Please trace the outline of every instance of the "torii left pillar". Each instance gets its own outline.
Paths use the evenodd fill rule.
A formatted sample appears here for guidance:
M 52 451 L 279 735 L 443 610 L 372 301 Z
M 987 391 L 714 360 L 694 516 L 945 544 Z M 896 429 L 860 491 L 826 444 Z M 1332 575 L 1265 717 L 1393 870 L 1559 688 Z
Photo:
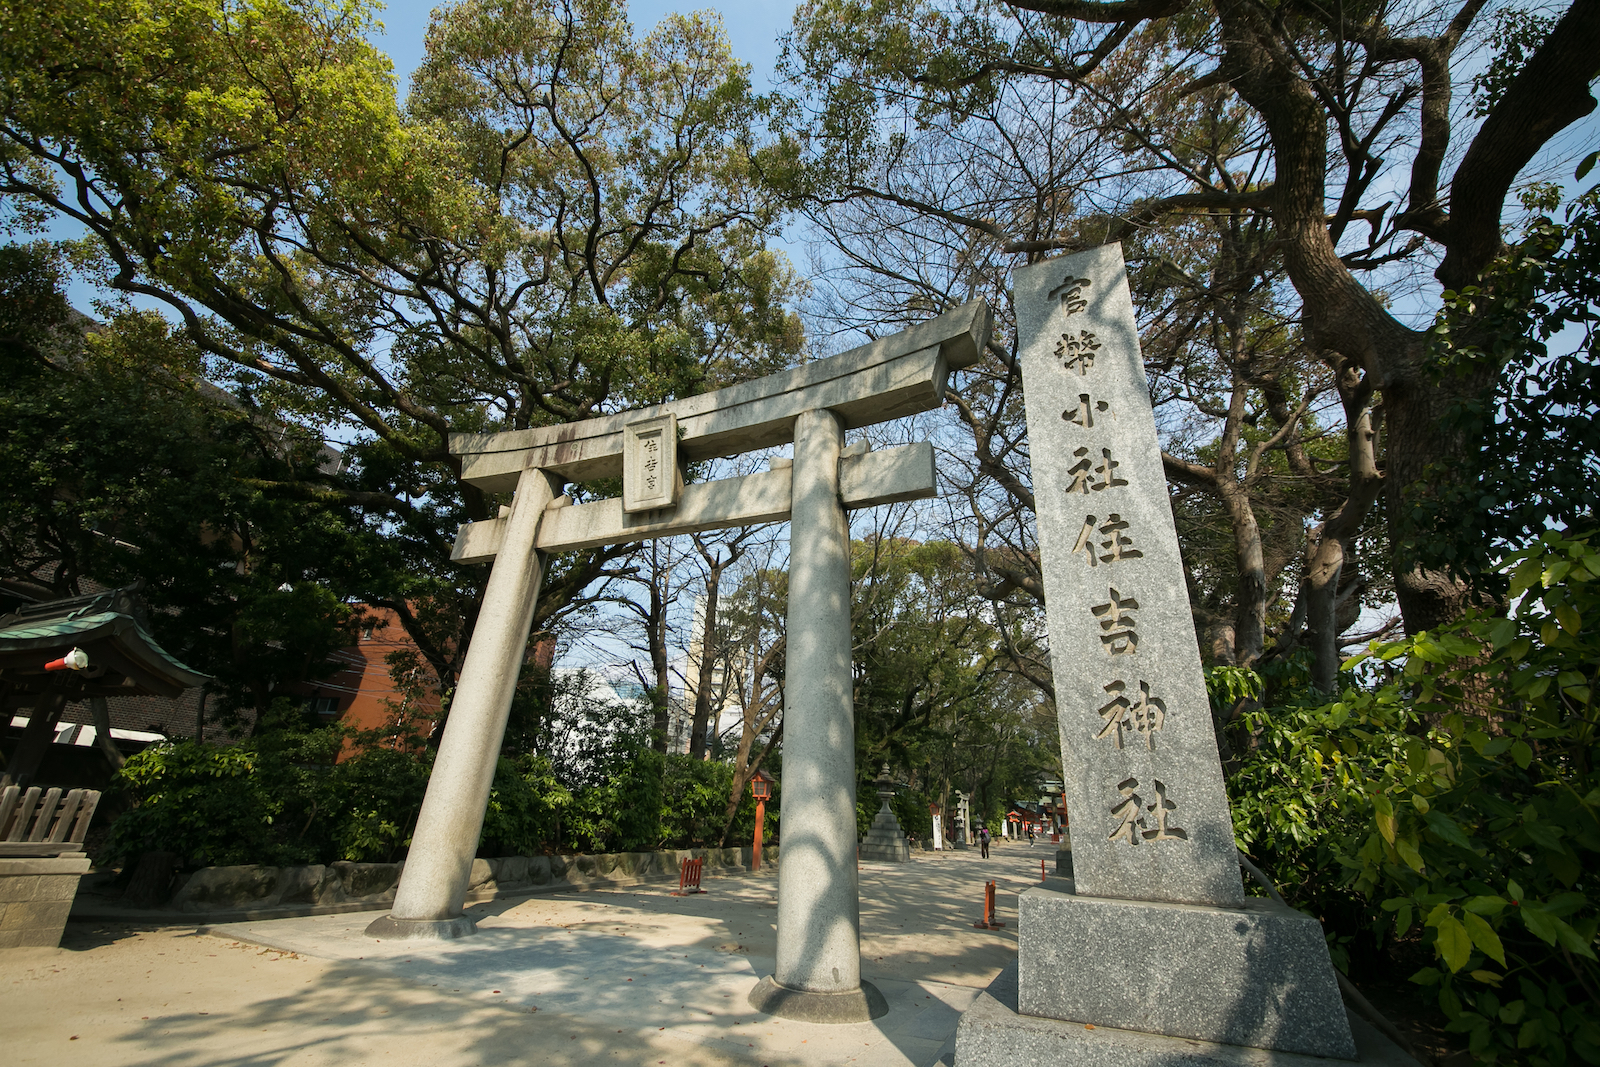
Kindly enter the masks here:
M 540 520 L 561 486 L 557 478 L 530 466 L 521 472 L 499 552 L 492 566 L 479 616 L 414 833 L 412 850 L 391 912 L 368 925 L 366 933 L 375 937 L 452 939 L 471 933 L 476 927 L 462 910 L 514 690 L 528 642 L 534 610 L 542 580 L 543 562 L 535 546 Z

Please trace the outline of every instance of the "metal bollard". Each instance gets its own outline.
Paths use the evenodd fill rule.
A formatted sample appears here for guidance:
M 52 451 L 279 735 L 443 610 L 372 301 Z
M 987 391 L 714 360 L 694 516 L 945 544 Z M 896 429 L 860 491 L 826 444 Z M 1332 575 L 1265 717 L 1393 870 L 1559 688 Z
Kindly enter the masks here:
M 1041 871 L 1041 884 L 1046 880 L 1046 862 L 1043 860 L 1040 861 Z
M 680 870 L 680 890 L 674 891 L 670 895 L 682 896 L 706 892 L 700 887 L 704 858 L 694 858 L 684 861 Z

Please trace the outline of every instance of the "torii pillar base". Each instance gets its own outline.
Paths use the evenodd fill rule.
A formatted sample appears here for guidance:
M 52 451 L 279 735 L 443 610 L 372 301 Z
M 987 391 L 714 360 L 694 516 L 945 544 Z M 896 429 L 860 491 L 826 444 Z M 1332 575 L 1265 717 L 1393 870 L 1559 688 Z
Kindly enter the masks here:
M 751 1007 L 765 1014 L 797 1021 L 826 1024 L 846 1024 L 872 1021 L 888 1014 L 889 1007 L 883 994 L 869 982 L 861 980 L 857 989 L 835 993 L 822 993 L 791 989 L 777 984 L 771 975 L 762 978 L 747 998 Z
M 477 930 L 475 923 L 464 914 L 451 918 L 435 920 L 413 920 L 397 919 L 386 913 L 365 927 L 365 935 L 381 940 L 453 940 L 473 935 Z

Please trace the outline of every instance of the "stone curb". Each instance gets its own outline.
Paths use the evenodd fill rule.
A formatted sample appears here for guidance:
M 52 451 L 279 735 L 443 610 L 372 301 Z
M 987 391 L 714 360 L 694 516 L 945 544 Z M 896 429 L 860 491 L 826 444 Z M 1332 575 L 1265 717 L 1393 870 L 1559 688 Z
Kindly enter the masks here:
M 566 857 L 566 868 L 545 885 L 498 885 L 492 874 L 509 860 L 529 860 L 528 856 L 474 860 L 474 887 L 465 896 L 465 906 L 563 892 L 671 883 L 677 879 L 677 868 L 684 858 L 721 851 L 722 864 L 706 863 L 706 875 L 750 875 L 749 862 L 727 863 L 727 853 L 735 853 L 742 861 L 750 851 L 749 847 L 720 850 L 686 850 L 658 853 L 590 854 Z M 120 922 L 166 926 L 234 922 L 386 911 L 393 905 L 393 888 L 369 898 L 336 903 L 271 905 L 262 907 L 201 909 L 191 904 L 183 908 L 138 909 L 118 907 L 115 903 L 77 896 L 67 920 L 78 922 Z M 597 871 L 618 868 L 620 857 L 660 856 L 664 870 L 643 876 L 627 877 L 582 873 L 580 865 Z M 763 866 L 778 867 L 778 846 L 767 846 L 763 851 Z M 283 872 L 300 872 L 313 868 L 283 868 Z M 220 872 L 229 868 L 206 868 L 202 871 Z M 402 863 L 384 866 L 403 867 Z

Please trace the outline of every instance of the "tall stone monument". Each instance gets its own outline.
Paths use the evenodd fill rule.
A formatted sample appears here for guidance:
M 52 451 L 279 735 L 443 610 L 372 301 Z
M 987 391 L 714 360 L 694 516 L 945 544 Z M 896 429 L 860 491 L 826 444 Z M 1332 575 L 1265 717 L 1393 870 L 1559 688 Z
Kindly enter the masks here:
M 1032 888 L 1019 897 L 1019 966 L 962 1018 L 956 1060 L 964 1066 L 1298 1063 L 1304 1057 L 1357 1057 L 1320 924 L 1298 911 L 1245 894 L 1120 246 L 1110 245 L 1020 269 L 1013 275 L 1020 351 L 1075 877 L 1074 891 Z

